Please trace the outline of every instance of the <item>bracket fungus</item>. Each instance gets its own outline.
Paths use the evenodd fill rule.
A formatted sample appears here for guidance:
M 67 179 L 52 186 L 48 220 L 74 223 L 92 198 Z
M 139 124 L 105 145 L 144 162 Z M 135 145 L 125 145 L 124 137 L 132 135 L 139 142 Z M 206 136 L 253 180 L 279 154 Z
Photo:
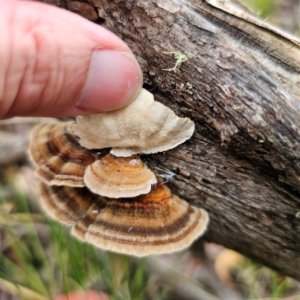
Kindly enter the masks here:
M 84 186 L 83 177 L 86 166 L 94 162 L 95 158 L 89 150 L 82 147 L 78 142 L 72 131 L 70 131 L 69 123 L 45 123 L 35 127 L 31 135 L 29 150 L 30 157 L 37 167 L 36 173 L 38 177 L 52 185 L 64 185 L 82 187 Z
M 80 239 L 91 243 L 103 249 L 138 256 L 167 253 L 181 250 L 187 247 L 206 230 L 208 222 L 208 215 L 206 211 L 193 206 L 176 196 L 171 194 L 170 190 L 163 184 L 156 184 L 149 193 L 132 198 L 125 198 L 113 199 L 94 194 L 85 188 L 80 188 L 51 186 L 41 183 L 41 198 L 44 206 L 51 216 L 67 224 L 73 226 L 72 233 Z
M 153 153 L 173 148 L 191 137 L 194 130 L 194 124 L 190 119 L 177 117 L 173 111 L 153 99 L 153 95 L 143 89 L 137 98 L 126 107 L 116 111 L 93 115 L 76 117 L 77 123 L 49 123 L 38 125 L 32 132 L 29 150 L 31 158 L 37 167 L 36 173 L 40 179 L 40 193 L 42 205 L 50 216 L 64 224 L 72 226 L 72 232 L 77 238 L 108 250 L 139 256 L 167 253 L 184 249 L 205 232 L 209 219 L 206 211 L 191 205 L 173 194 L 142 161 L 136 153 Z M 110 154 L 106 152 L 105 148 L 112 148 Z
M 47 123 L 36 126 L 32 132 L 29 153 L 32 160 L 37 166 L 36 174 L 44 181 L 50 185 L 78 187 L 82 187 L 86 186 L 93 192 L 100 195 L 113 198 L 129 197 L 133 197 L 150 192 L 152 184 L 156 184 L 156 177 L 152 171 L 146 167 L 137 154 L 131 157 L 115 157 L 109 153 L 98 159 L 91 151 L 80 146 L 75 135 L 69 131 L 69 123 L 65 124 L 59 123 Z
M 193 122 L 188 118 L 181 118 L 175 115 L 173 111 L 159 102 L 155 101 L 153 95 L 143 88 L 139 95 L 132 103 L 125 107 L 118 110 L 94 115 L 78 116 L 76 119 L 76 124 L 72 124 L 71 127 L 74 132 L 80 139 L 79 141 L 82 146 L 89 149 L 99 149 L 111 147 L 111 153 L 116 156 L 127 157 L 139 153 L 149 154 L 168 150 L 173 148 L 187 140 L 192 136 L 195 127 Z
M 87 212 L 90 208 L 97 200 L 100 196 L 90 193 L 88 189 L 84 187 L 82 188 L 77 188 L 66 186 L 50 186 L 43 182 L 40 182 L 39 187 L 39 191 L 44 209 L 51 217 L 57 220 L 66 225 L 73 225 L 77 223 L 79 219 L 85 216 Z
M 112 198 L 117 198 L 134 197 L 141 194 L 149 193 L 151 189 L 151 185 L 157 183 L 156 177 L 152 171 L 145 166 L 139 156 L 135 155 L 130 157 L 121 157 L 117 158 L 110 154 L 108 154 L 101 159 L 88 166 L 85 172 L 84 181 L 87 187 L 93 192 L 100 195 Z

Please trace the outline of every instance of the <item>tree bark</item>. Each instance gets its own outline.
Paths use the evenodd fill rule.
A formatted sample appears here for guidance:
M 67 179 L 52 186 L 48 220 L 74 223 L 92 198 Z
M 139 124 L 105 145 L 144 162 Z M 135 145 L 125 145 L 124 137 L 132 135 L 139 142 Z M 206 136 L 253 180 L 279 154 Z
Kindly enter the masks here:
M 300 42 L 270 28 L 262 22 L 255 20 L 228 7 L 220 0 L 92 0 L 81 2 L 65 0 L 55 0 L 55 4 L 80 13 L 91 20 L 102 24 L 126 41 L 137 57 L 143 70 L 145 87 L 154 94 L 155 98 L 170 107 L 179 115 L 191 118 L 196 123 L 196 131 L 190 140 L 175 149 L 163 153 L 145 156 L 148 166 L 159 173 L 174 175 L 169 182 L 172 191 L 196 206 L 205 208 L 209 213 L 211 222 L 205 239 L 226 246 L 295 278 L 300 280 L 300 191 Z M 173 56 L 165 53 L 171 51 L 179 51 L 187 55 L 188 60 L 182 64 L 177 72 L 164 71 L 175 64 Z

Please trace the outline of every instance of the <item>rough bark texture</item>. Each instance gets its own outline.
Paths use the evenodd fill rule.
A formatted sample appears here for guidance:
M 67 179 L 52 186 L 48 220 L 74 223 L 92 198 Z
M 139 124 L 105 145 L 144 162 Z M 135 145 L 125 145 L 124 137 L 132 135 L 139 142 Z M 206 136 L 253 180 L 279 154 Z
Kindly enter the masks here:
M 300 279 L 300 193 L 300 100 L 300 50 L 299 43 L 270 30 L 263 25 L 214 7 L 218 0 L 197 1 L 173 0 L 91 0 L 86 3 L 62 0 L 55 4 L 77 12 L 93 21 L 99 22 L 122 38 L 136 54 L 144 72 L 145 87 L 154 94 L 156 99 L 171 107 L 178 115 L 190 117 L 196 124 L 196 131 L 191 140 L 171 151 L 145 157 L 150 167 L 160 173 L 172 172 L 175 176 L 169 181 L 172 191 L 197 206 L 205 208 L 209 212 L 211 221 L 206 239 L 236 250 L 288 275 Z M 174 50 L 186 53 L 188 59 L 177 72 L 163 71 L 174 65 L 174 57 L 165 53 Z

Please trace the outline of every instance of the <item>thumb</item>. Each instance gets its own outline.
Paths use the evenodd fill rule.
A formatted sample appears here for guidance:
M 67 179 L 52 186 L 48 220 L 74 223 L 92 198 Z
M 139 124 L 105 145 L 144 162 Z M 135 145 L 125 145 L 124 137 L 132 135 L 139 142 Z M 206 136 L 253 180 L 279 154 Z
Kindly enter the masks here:
M 112 33 L 100 26 L 92 23 L 77 15 L 62 9 L 42 3 L 22 1 L 0 0 L 0 118 L 8 118 L 16 115 L 29 116 L 67 116 L 107 111 L 117 109 L 126 105 L 133 100 L 140 90 L 142 85 L 142 73 L 138 64 L 128 46 Z

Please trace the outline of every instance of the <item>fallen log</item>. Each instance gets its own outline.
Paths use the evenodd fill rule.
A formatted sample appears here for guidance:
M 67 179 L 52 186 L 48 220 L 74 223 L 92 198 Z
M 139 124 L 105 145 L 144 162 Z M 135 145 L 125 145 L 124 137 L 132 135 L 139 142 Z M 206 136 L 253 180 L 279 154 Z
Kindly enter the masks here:
M 48 0 L 46 1 L 76 12 L 116 33 L 129 45 L 140 62 L 144 75 L 145 87 L 154 94 L 155 98 L 171 108 L 179 115 L 191 118 L 196 124 L 196 132 L 188 142 L 170 151 L 145 157 L 150 168 L 169 177 L 169 184 L 174 193 L 199 207 L 203 207 L 209 212 L 211 222 L 205 239 L 224 245 L 296 279 L 300 279 L 300 87 L 300 42 L 293 38 L 272 28 L 266 24 L 228 6 L 225 1 L 217 0 L 198 1 L 172 0 L 93 0 L 86 1 Z M 176 62 L 173 54 L 167 52 L 177 52 L 177 58 L 188 58 L 174 71 L 170 71 Z

